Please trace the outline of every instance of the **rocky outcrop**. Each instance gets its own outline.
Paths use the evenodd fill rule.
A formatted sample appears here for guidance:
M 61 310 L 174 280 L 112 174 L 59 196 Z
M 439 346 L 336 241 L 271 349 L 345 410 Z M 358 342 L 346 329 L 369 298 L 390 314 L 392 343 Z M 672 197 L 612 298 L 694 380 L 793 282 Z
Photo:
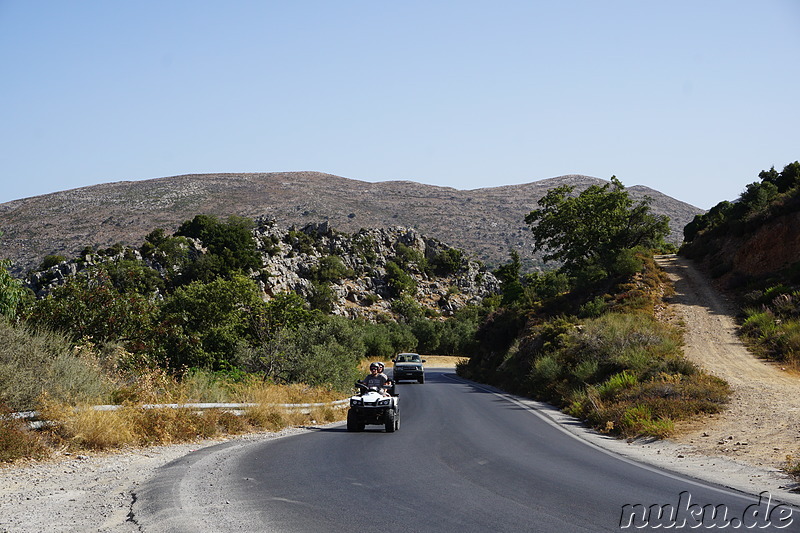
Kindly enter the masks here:
M 479 305 L 483 299 L 500 292 L 500 282 L 479 263 L 468 259 L 459 251 L 435 239 L 427 237 L 413 229 L 402 227 L 378 229 L 362 229 L 354 234 L 338 232 L 327 223 L 312 223 L 301 227 L 281 228 L 273 217 L 256 218 L 253 236 L 262 261 L 261 269 L 251 272 L 251 277 L 259 283 L 265 300 L 286 292 L 296 293 L 311 301 L 322 284 L 328 288 L 327 295 L 330 311 L 335 315 L 372 320 L 399 317 L 394 304 L 399 298 L 411 296 L 428 316 L 449 316 L 467 305 Z M 55 287 L 88 268 L 103 262 L 118 262 L 124 259 L 142 261 L 165 278 L 167 268 L 152 258 L 143 259 L 138 250 L 122 247 L 114 253 L 88 253 L 29 275 L 26 285 L 42 298 Z M 411 281 L 412 289 L 399 294 L 391 283 L 388 267 L 390 262 L 401 267 Z M 343 269 L 339 275 L 321 279 L 319 272 L 321 264 L 329 257 L 337 257 Z M 432 267 L 440 257 L 454 253 L 460 260 L 445 273 L 437 272 Z M 189 239 L 190 253 L 194 255 L 205 253 L 200 242 Z
M 300 229 L 292 227 L 287 230 L 278 228 L 274 219 L 260 218 L 254 231 L 264 263 L 263 272 L 268 276 L 261 282 L 265 295 L 272 296 L 281 292 L 295 292 L 310 299 L 314 290 L 312 279 L 323 258 L 336 255 L 351 274 L 329 281 L 333 296 L 333 314 L 357 318 L 376 319 L 379 315 L 392 315 L 392 303 L 397 297 L 387 279 L 387 264 L 391 261 L 402 262 L 404 271 L 413 279 L 416 289 L 412 297 L 424 308 L 447 317 L 467 305 L 479 305 L 484 298 L 500 292 L 500 282 L 478 262 L 464 259 L 457 270 L 446 275 L 434 275 L 429 269 L 416 262 L 398 261 L 398 257 L 410 250 L 412 254 L 431 262 L 452 248 L 438 240 L 426 237 L 413 229 L 401 227 L 378 229 L 362 229 L 352 235 L 335 231 L 328 223 L 309 224 Z M 297 235 L 307 236 L 308 240 Z

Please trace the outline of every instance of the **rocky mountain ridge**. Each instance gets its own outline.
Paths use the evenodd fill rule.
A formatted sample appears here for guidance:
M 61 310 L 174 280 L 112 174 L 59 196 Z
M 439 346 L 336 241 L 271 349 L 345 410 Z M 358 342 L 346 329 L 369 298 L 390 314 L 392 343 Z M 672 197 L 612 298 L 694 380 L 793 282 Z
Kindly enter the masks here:
M 0 204 L 0 257 L 13 260 L 12 271 L 19 275 L 38 266 L 46 255 L 57 254 L 72 257 L 88 245 L 101 248 L 118 243 L 134 246 L 156 227 L 172 232 L 183 222 L 200 213 L 221 216 L 236 215 L 252 218 L 268 216 L 282 226 L 327 222 L 338 230 L 352 233 L 364 228 L 408 227 L 462 249 L 491 267 L 507 262 L 511 249 L 518 251 L 527 270 L 543 267 L 540 256 L 533 252 L 533 238 L 524 218 L 551 187 L 567 184 L 575 186 L 577 193 L 593 184 L 606 184 L 606 180 L 578 175 L 570 175 L 541 180 L 526 184 L 467 190 L 433 186 L 407 181 L 365 182 L 317 172 L 279 172 L 275 173 L 189 175 L 95 185 Z M 702 210 L 646 187 L 634 186 L 627 188 L 635 201 L 649 195 L 653 200 L 653 211 L 671 217 L 671 242 L 681 243 L 683 226 Z

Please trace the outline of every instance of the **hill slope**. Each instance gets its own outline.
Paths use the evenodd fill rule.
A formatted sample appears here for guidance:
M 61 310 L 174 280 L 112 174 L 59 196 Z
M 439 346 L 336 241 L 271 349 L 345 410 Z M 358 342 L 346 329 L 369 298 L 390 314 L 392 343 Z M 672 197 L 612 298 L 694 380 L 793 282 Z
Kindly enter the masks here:
M 151 230 L 160 227 L 172 233 L 181 222 L 201 213 L 225 216 L 233 214 L 253 218 L 264 215 L 272 217 L 281 225 L 327 222 L 341 231 L 355 232 L 362 228 L 401 226 L 411 227 L 463 250 L 491 266 L 507 262 L 511 248 L 519 250 L 527 269 L 542 264 L 532 252 L 532 235 L 523 220 L 549 188 L 565 184 L 574 185 L 578 192 L 594 184 L 605 184 L 606 180 L 578 175 L 556 177 L 526 184 L 469 190 L 460 190 L 405 181 L 370 183 L 316 172 L 184 175 L 140 181 L 110 183 L 69 190 L 0 204 L 0 256 L 13 260 L 16 274 L 36 267 L 47 254 L 59 254 L 71 257 L 87 246 L 106 247 L 119 242 L 137 247 Z M 646 187 L 636 186 L 628 188 L 634 199 L 651 196 L 655 213 L 671 216 L 672 242 L 681 243 L 683 226 L 702 210 Z

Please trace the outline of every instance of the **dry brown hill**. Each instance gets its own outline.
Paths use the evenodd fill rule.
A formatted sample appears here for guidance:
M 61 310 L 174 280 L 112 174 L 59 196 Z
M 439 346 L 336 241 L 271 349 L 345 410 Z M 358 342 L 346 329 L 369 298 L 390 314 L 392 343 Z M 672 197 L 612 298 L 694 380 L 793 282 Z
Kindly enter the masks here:
M 0 257 L 13 260 L 13 272 L 19 273 L 38 266 L 45 256 L 56 253 L 70 258 L 89 245 L 99 249 L 120 242 L 137 247 L 149 232 L 158 227 L 173 232 L 180 223 L 201 213 L 225 216 L 233 214 L 249 217 L 267 215 L 288 226 L 326 221 L 338 231 L 354 232 L 362 228 L 406 226 L 462 249 L 490 266 L 506 263 L 511 249 L 518 250 L 527 268 L 540 267 L 541 261 L 532 253 L 532 235 L 523 220 L 549 188 L 565 184 L 573 185 L 580 191 L 593 184 L 608 183 L 601 179 L 577 175 L 562 176 L 520 185 L 465 190 L 401 181 L 370 183 L 317 172 L 185 175 L 138 181 L 126 181 L 79 188 L 0 204 Z M 671 217 L 672 242 L 682 241 L 682 228 L 701 210 L 646 187 L 629 187 L 632 198 L 638 199 L 646 195 L 654 199 L 653 210 Z

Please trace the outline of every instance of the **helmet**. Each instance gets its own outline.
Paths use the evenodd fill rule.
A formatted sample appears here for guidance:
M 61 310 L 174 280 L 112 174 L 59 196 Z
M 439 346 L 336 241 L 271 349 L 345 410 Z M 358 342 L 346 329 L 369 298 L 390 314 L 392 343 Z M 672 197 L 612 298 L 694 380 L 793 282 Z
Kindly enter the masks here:
M 376 369 L 380 371 L 381 368 L 379 363 L 374 362 L 370 364 L 370 370 Z
M 383 362 L 379 362 L 375 363 L 378 365 L 380 371 L 383 372 L 385 366 Z

